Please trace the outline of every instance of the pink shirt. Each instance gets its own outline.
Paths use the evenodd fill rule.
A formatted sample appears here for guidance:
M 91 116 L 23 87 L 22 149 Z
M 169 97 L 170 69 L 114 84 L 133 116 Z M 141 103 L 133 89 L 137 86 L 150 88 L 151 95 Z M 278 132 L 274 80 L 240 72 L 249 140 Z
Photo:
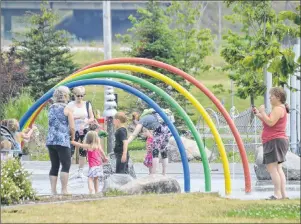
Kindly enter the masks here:
M 275 125 L 271 127 L 269 126 L 264 122 L 263 123 L 262 142 L 263 144 L 274 139 L 282 138 L 287 139 L 286 133 L 287 115 L 286 109 L 282 107 L 285 111 L 284 111 L 285 113 L 283 117 L 279 119 Z M 271 116 L 269 115 L 268 115 L 269 117 Z
M 89 149 L 87 155 L 88 155 L 88 159 L 89 167 L 92 168 L 90 167 L 100 166 L 102 165 L 102 161 L 101 154 L 100 150 L 96 150 L 98 149 L 93 150 Z

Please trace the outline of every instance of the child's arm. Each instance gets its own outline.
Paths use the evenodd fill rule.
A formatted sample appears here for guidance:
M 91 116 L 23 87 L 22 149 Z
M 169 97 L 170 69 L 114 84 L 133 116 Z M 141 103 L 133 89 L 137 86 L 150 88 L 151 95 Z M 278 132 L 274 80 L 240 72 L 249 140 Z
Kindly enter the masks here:
M 87 144 L 83 144 L 75 141 L 71 141 L 71 144 L 77 147 L 80 147 L 84 149 L 85 150 L 86 150 L 91 147 Z
M 108 159 L 105 154 L 102 148 L 99 148 L 101 155 L 105 163 L 106 161 L 107 163 Z
M 128 140 L 123 140 L 123 154 L 121 160 L 122 163 L 125 163 L 127 159 L 128 144 Z
M 33 124 L 32 128 L 28 128 L 23 131 L 20 133 L 22 138 L 22 139 L 27 140 L 29 140 L 35 129 L 36 131 L 37 127 L 34 125 Z

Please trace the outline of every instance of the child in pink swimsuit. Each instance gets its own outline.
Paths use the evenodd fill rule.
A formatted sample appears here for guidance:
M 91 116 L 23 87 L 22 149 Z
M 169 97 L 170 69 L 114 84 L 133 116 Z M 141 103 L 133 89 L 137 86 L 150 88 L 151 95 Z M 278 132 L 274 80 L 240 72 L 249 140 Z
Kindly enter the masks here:
M 104 178 L 103 169 L 102 163 L 107 161 L 108 160 L 104 153 L 104 152 L 100 144 L 100 138 L 98 137 L 98 133 L 95 131 L 89 131 L 86 136 L 83 144 L 73 141 L 71 143 L 76 146 L 81 147 L 85 150 L 87 150 L 87 154 L 89 166 L 88 177 L 88 184 L 90 195 L 94 191 L 95 193 L 102 192 L 101 188 L 99 192 L 99 184 L 100 182 L 103 187 L 103 182 Z

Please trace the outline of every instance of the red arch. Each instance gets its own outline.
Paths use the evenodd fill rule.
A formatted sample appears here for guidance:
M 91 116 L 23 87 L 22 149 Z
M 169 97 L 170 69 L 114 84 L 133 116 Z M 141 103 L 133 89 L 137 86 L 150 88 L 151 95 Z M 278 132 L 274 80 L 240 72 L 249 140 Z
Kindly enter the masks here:
M 113 64 L 129 63 L 136 64 L 146 65 L 164 69 L 170 72 L 181 76 L 188 81 L 194 85 L 204 93 L 216 106 L 224 117 L 228 124 L 234 136 L 239 149 L 240 154 L 242 161 L 244 171 L 245 183 L 245 189 L 246 193 L 251 192 L 251 180 L 249 166 L 245 148 L 239 133 L 235 125 L 230 116 L 226 110 L 220 102 L 214 95 L 211 91 L 200 82 L 190 75 L 179 69 L 175 67 L 162 62 L 150 59 L 142 58 L 116 58 L 98 62 L 85 67 L 77 71 L 87 70 L 86 69 L 98 66 Z
M 228 124 L 233 134 L 239 150 L 242 161 L 243 168 L 244 172 L 245 182 L 245 192 L 251 192 L 251 179 L 250 174 L 249 165 L 246 153 L 242 140 L 236 127 L 230 116 L 226 110 L 220 102 L 214 95 L 211 91 L 200 82 L 190 75 L 179 69 L 175 67 L 162 62 L 150 59 L 140 58 L 114 58 L 116 59 L 111 59 L 103 61 L 98 62 L 87 66 L 75 72 L 76 73 L 93 67 L 112 64 L 128 63 L 146 65 L 159 68 L 164 69 L 170 72 L 181 76 L 201 90 L 216 106 L 224 117 Z M 45 105 L 45 102 L 32 120 L 32 123 L 36 117 Z

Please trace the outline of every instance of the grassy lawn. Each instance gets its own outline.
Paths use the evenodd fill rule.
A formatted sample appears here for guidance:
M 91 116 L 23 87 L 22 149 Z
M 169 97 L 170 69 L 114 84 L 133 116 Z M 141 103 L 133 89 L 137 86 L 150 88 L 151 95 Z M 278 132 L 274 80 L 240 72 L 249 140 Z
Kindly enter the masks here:
M 257 200 L 245 201 L 221 198 L 214 194 L 191 193 L 189 194 L 151 195 L 134 196 L 130 197 L 114 197 L 103 200 L 87 202 L 77 202 L 61 204 L 35 205 L 2 210 L 1 215 L 2 222 L 9 223 L 89 223 L 173 223 L 198 223 L 202 222 L 237 223 L 300 223 L 300 200 L 285 200 L 273 201 Z

